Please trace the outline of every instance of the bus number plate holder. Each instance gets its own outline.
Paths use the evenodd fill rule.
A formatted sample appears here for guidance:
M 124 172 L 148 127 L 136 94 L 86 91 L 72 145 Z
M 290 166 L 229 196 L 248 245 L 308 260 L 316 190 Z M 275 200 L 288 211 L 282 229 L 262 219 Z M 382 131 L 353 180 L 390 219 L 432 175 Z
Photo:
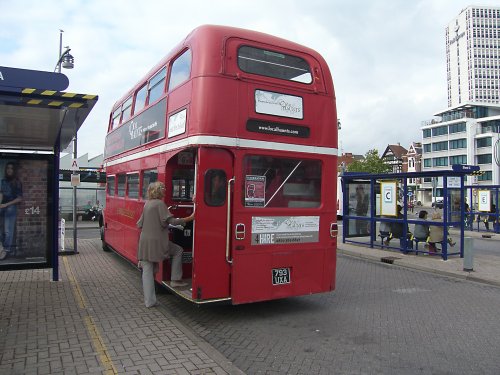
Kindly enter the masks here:
M 273 285 L 277 285 L 288 284 L 290 283 L 290 268 L 274 268 L 276 269 L 272 269 L 272 281 Z

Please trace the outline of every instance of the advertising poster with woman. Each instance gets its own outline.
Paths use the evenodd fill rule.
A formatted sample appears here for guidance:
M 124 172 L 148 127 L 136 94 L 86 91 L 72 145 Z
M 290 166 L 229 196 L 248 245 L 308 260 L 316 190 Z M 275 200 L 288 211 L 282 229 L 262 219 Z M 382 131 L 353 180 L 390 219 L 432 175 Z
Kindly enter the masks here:
M 370 217 L 371 203 L 370 183 L 364 183 L 354 182 L 346 185 L 349 202 L 348 204 L 349 208 L 349 215 L 360 217 Z M 359 218 L 349 219 L 348 224 L 348 233 L 347 237 L 366 237 L 370 236 L 370 222 L 371 221 Z
M 52 242 L 51 219 L 52 215 L 51 211 L 52 195 L 49 191 L 50 174 L 49 167 L 49 155 L 0 153 L 0 267 L 4 268 L 9 265 L 48 263 L 49 251 Z

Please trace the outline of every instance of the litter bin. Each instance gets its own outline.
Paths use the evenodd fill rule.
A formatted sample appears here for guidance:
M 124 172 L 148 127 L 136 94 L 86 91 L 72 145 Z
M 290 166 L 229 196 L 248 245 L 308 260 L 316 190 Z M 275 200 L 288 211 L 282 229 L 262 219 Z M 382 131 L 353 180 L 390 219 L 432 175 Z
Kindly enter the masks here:
M 473 238 L 471 237 L 464 237 L 464 251 L 463 266 L 463 270 L 469 272 L 473 271 Z

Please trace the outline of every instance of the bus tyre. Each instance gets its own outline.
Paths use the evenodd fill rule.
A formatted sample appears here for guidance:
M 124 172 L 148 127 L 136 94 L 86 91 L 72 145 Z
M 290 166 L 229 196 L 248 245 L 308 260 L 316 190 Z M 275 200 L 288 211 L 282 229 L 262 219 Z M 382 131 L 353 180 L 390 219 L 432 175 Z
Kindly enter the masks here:
M 103 251 L 108 252 L 111 250 L 109 248 L 105 241 L 104 236 L 104 226 L 101 226 L 100 229 L 100 234 L 102 243 L 102 247 Z

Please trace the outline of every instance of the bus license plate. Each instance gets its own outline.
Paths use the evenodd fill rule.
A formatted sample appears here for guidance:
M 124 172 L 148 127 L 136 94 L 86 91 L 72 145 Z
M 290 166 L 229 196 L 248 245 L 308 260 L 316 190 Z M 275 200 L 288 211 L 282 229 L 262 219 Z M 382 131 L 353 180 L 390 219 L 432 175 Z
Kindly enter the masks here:
M 287 284 L 290 283 L 290 268 L 278 268 L 276 269 L 272 269 L 272 279 L 273 285 Z

